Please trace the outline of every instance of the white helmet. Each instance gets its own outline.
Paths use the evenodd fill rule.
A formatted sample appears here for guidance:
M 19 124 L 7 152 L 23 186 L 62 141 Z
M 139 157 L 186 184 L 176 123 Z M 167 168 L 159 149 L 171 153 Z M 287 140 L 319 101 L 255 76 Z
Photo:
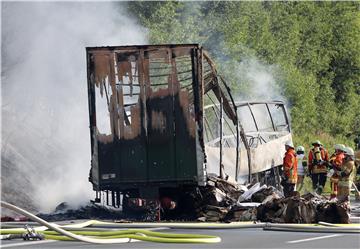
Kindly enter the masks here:
M 303 146 L 299 146 L 296 148 L 296 152 L 305 152 L 305 150 Z
M 334 147 L 335 150 L 345 151 L 345 145 L 341 144 L 335 144 Z
M 285 146 L 290 146 L 288 147 L 294 148 L 294 146 L 292 142 L 293 141 L 288 140 L 285 144 Z
M 312 142 L 313 147 L 315 145 L 319 145 L 320 146 L 323 144 L 318 140 L 314 140 L 316 141 Z
M 354 156 L 354 150 L 350 147 L 345 147 L 344 151 L 346 155 L 350 156 Z

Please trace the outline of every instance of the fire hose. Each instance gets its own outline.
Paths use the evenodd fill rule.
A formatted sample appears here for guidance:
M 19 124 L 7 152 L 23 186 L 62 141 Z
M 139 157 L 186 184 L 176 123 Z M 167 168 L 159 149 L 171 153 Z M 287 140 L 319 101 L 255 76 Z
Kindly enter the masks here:
M 338 225 L 332 224 L 330 227 L 330 223 L 310 224 L 276 224 L 266 223 L 266 224 L 263 229 L 265 230 L 274 231 L 279 231 L 300 232 L 304 232 L 325 233 L 360 233 L 360 228 L 359 224 L 350 224 L 347 226 L 348 224 L 336 224 Z
M 115 223 L 90 220 L 80 224 L 66 225 L 61 227 L 58 225 L 49 223 L 42 219 L 20 208 L 8 203 L 1 201 L 1 206 L 8 208 L 21 214 L 45 226 L 35 228 L 36 231 L 42 233 L 45 239 L 60 240 L 77 240 L 90 243 L 98 243 L 102 244 L 115 243 L 125 243 L 138 240 L 165 243 L 216 243 L 221 241 L 221 238 L 216 236 L 191 234 L 176 234 L 162 233 L 151 231 L 144 229 L 133 229 L 138 227 L 155 228 L 162 227 L 188 229 L 229 229 L 252 228 L 263 228 L 264 230 L 298 232 L 349 233 L 360 233 L 360 228 L 359 224 L 332 224 L 328 223 L 312 224 L 283 224 L 261 223 L 254 224 L 250 222 L 218 223 L 195 223 L 190 224 L 184 223 Z M 0 234 L 22 234 L 26 229 L 0 229 Z M 106 229 L 133 228 L 126 230 L 102 230 Z M 72 232 L 66 231 L 71 229 Z M 45 230 L 50 229 L 54 231 Z
M 143 229 L 133 229 L 118 231 L 74 231 L 70 232 L 54 224 L 52 224 L 34 215 L 27 211 L 9 203 L 1 201 L 1 206 L 9 209 L 26 216 L 30 219 L 39 223 L 54 231 L 43 231 L 39 232 L 47 239 L 60 240 L 74 240 L 91 243 L 100 244 L 126 243 L 133 241 L 145 241 L 167 243 L 217 243 L 221 241 L 221 237 L 207 235 L 193 234 L 171 234 L 155 232 Z M 16 234 L 23 233 L 25 229 L 0 229 L 0 234 Z

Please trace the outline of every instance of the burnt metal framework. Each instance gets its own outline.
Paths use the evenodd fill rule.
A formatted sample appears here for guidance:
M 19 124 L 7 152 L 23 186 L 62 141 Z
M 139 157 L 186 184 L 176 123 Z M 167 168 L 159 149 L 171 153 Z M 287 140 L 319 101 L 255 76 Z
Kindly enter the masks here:
M 235 102 L 238 118 L 239 125 L 236 131 L 231 122 L 225 118 L 223 123 L 221 116 L 221 102 L 217 104 L 209 94 L 205 96 L 210 100 L 211 104 L 204 106 L 204 117 L 205 137 L 207 153 L 214 162 L 220 146 L 225 148 L 220 150 L 221 156 L 220 160 L 225 165 L 226 175 L 230 175 L 236 179 L 240 176 L 247 175 L 250 183 L 252 175 L 268 170 L 273 167 L 281 164 L 282 156 L 281 152 L 282 144 L 291 138 L 291 129 L 287 111 L 285 105 L 282 101 L 264 101 L 242 102 Z M 240 149 L 237 150 L 237 157 L 235 162 L 234 154 L 236 142 L 241 137 Z M 236 164 L 236 168 L 231 166 Z M 239 163 L 239 154 L 241 155 Z M 246 172 L 245 168 L 249 169 Z
M 290 124 L 284 103 L 280 101 L 246 102 L 235 102 L 225 81 L 217 73 L 214 63 L 203 49 L 194 43 L 186 45 L 172 45 L 95 47 L 87 48 L 88 86 L 90 130 L 92 160 L 89 179 L 99 198 L 100 191 L 105 192 L 107 204 L 111 193 L 111 203 L 115 206 L 120 206 L 120 194 L 137 192 L 136 196 L 148 195 L 144 192 L 159 192 L 161 188 L 178 188 L 182 186 L 206 185 L 206 174 L 214 173 L 222 177 L 230 176 L 237 180 L 246 174 L 250 182 L 253 174 L 267 170 L 280 163 L 283 154 L 274 154 L 286 139 L 291 139 L 291 131 Z M 270 127 L 264 130 L 261 126 L 266 122 L 257 116 L 258 106 L 263 107 L 263 115 L 270 117 Z M 282 111 L 280 116 L 284 118 L 284 125 L 279 127 L 276 122 L 276 115 L 270 110 L 274 107 Z M 249 113 L 248 117 L 243 117 L 241 112 L 246 109 Z M 253 122 L 253 129 L 248 130 L 246 125 Z
M 237 106 L 238 112 L 243 108 L 248 109 L 251 115 L 255 130 L 251 131 L 245 131 L 249 146 L 250 147 L 257 147 L 253 140 L 257 139 L 261 143 L 266 143 L 267 141 L 261 134 L 274 135 L 279 135 L 285 133 L 291 133 L 291 129 L 290 122 L 287 110 L 283 101 L 254 101 L 252 102 L 236 102 L 235 105 Z M 270 109 L 270 105 L 276 106 L 277 109 L 281 109 L 280 115 L 283 119 L 283 123 L 280 126 L 283 126 L 279 129 L 279 124 L 276 124 L 274 120 L 274 113 Z M 262 113 L 262 120 L 258 120 L 255 116 L 254 109 L 261 106 L 265 108 L 266 112 Z M 264 119 L 268 118 L 272 126 L 265 130 L 259 128 L 259 121 L 263 121 L 261 122 L 265 124 Z M 244 121 L 239 117 L 239 121 L 244 128 Z
M 263 169 L 257 169 L 257 172 L 253 172 L 253 168 L 257 168 L 256 167 L 258 163 L 257 158 L 262 157 L 261 152 L 255 149 L 261 144 L 264 144 L 272 140 L 275 140 L 282 136 L 286 139 L 283 140 L 291 139 L 291 129 L 289 117 L 284 102 L 280 101 L 255 101 L 251 102 L 236 102 L 238 113 L 244 108 L 248 109 L 251 115 L 255 130 L 251 131 L 246 130 L 245 123 L 250 121 L 246 120 L 240 117 L 239 120 L 245 136 L 244 140 L 246 140 L 247 146 L 246 146 L 248 158 L 248 178 L 250 183 L 251 177 L 253 173 L 258 173 L 269 169 L 268 165 L 264 164 Z M 260 119 L 256 119 L 254 109 L 261 107 L 265 107 Z M 261 122 L 263 124 L 267 124 L 266 119 L 270 120 L 271 126 L 266 129 L 260 129 L 259 124 L 260 120 Z M 275 122 L 275 118 L 277 114 L 282 120 L 283 118 L 283 123 L 279 126 Z M 275 106 L 278 110 L 280 107 L 281 112 L 274 113 L 270 110 L 270 106 Z M 279 148 L 273 148 L 276 152 Z M 255 156 L 253 158 L 249 155 L 253 154 Z M 273 155 L 274 159 L 277 155 Z M 278 160 L 281 159 L 278 155 Z M 272 167 L 276 165 L 271 165 Z M 286 141 L 282 141 L 283 143 Z
M 236 106 L 231 96 L 230 90 L 217 74 L 214 64 L 205 51 L 196 44 L 182 45 L 125 46 L 113 47 L 87 47 L 88 85 L 90 129 L 92 159 L 89 179 L 95 191 L 112 191 L 116 198 L 126 189 L 166 186 L 177 186 L 185 184 L 204 185 L 206 181 L 206 158 L 203 131 L 204 94 L 212 91 L 222 106 L 225 114 L 238 129 Z M 117 198 L 114 203 L 120 203 Z

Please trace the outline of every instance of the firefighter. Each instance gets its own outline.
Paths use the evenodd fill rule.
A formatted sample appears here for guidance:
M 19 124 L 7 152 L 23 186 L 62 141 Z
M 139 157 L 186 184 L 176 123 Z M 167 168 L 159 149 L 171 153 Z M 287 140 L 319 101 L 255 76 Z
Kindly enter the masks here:
M 299 146 L 296 148 L 297 166 L 297 179 L 296 190 L 300 192 L 302 190 L 304 183 L 304 176 L 306 175 L 307 171 L 307 163 L 305 155 L 305 150 L 303 146 Z
M 359 139 L 359 144 L 357 145 L 358 147 L 357 151 L 354 152 L 355 158 L 355 171 L 353 172 L 354 176 L 354 183 L 357 189 L 357 191 L 355 191 L 355 199 L 358 201 L 360 201 L 360 192 L 359 194 L 360 186 L 360 141 Z
M 330 172 L 329 170 L 328 177 L 330 178 L 331 192 L 330 199 L 333 199 L 337 197 L 338 187 L 339 178 L 344 157 L 345 157 L 344 151 L 346 147 L 342 144 L 336 144 L 334 147 L 335 151 L 330 157 L 329 162 Z
M 311 175 L 313 190 L 317 192 L 315 193 L 321 194 L 325 185 L 327 177 L 327 167 L 329 159 L 328 153 L 326 149 L 324 148 L 319 140 L 312 142 L 313 148 L 309 151 L 308 160 L 308 167 Z
M 290 141 L 286 142 L 285 147 L 286 152 L 283 161 L 283 173 L 282 180 L 281 184 L 282 184 L 285 197 L 287 197 L 292 196 L 295 189 L 295 187 L 297 180 L 297 161 L 296 154 L 295 152 L 293 142 Z
M 355 166 L 354 161 L 354 153 L 353 149 L 349 147 L 345 147 L 345 158 L 344 158 L 339 178 L 338 189 L 338 197 L 337 195 L 338 200 L 349 203 L 350 199 L 349 197 L 350 195 L 351 178 L 351 174 L 353 171 Z
M 354 140 L 356 150 L 360 150 L 360 134 L 358 134 L 356 138 Z

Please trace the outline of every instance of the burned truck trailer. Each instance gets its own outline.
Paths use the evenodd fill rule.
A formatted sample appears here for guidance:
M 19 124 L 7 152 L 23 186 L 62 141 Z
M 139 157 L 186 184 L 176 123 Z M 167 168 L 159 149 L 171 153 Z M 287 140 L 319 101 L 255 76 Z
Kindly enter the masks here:
M 284 146 L 285 141 L 291 139 L 290 127 L 284 104 L 280 101 L 236 103 L 232 97 L 230 89 L 216 70 L 214 63 L 203 48 L 196 44 L 186 45 L 157 45 L 139 46 L 87 47 L 88 91 L 91 146 L 91 166 L 89 178 L 97 195 L 95 200 L 100 201 L 101 193 L 105 193 L 106 201 L 114 206 L 121 206 L 122 196 L 137 198 L 158 198 L 162 196 L 176 195 L 187 189 L 207 185 L 207 175 L 213 174 L 236 181 L 245 177 L 248 181 L 266 171 L 271 171 L 281 164 L 282 152 L 278 153 Z M 271 126 L 264 129 L 259 125 L 262 121 L 255 116 L 261 112 L 253 108 L 259 105 L 265 106 L 266 114 L 270 118 Z M 254 129 L 245 130 L 249 125 L 248 118 L 253 124 Z M 258 155 L 257 150 L 266 154 L 265 158 Z M 283 123 L 275 123 L 276 119 L 282 119 Z

